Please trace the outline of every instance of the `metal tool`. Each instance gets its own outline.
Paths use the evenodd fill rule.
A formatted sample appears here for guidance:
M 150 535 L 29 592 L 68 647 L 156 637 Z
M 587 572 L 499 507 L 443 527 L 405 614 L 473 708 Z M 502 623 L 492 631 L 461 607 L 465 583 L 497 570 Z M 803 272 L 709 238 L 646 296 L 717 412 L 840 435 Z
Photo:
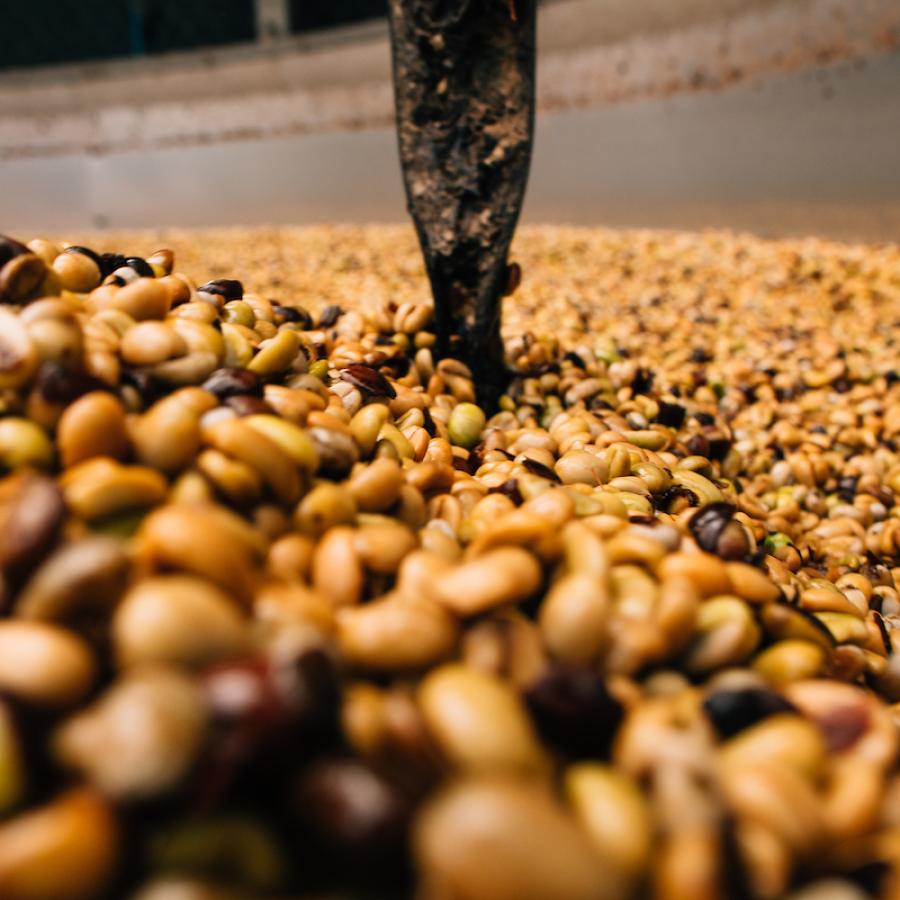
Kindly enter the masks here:
M 515 285 L 517 270 L 508 266 L 508 253 L 523 201 L 530 164 L 534 129 L 536 0 L 389 0 L 398 137 L 409 211 L 415 223 L 435 301 L 437 354 L 459 357 L 472 368 L 481 403 L 493 408 L 508 381 L 500 335 L 501 298 Z

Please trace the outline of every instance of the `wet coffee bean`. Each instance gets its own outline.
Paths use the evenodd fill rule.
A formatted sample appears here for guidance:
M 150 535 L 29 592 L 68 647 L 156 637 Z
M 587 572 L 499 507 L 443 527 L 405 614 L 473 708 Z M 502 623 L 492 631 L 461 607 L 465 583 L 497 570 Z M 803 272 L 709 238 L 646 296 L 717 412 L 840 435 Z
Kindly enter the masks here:
M 601 759 L 608 755 L 611 741 L 622 719 L 623 711 L 621 704 L 609 692 L 600 676 L 586 669 L 559 666 L 548 672 L 526 690 L 524 696 L 526 705 L 540 735 L 557 749 L 573 758 Z
M 62 493 L 53 478 L 31 473 L 6 478 L 0 485 L 0 532 L 3 536 L 0 546 L 0 569 L 8 583 L 19 584 L 53 547 L 61 531 L 66 511 Z
M 100 258 L 100 268 L 104 277 L 108 276 L 116 270 L 126 265 L 126 258 L 120 254 L 114 253 L 103 253 Z
M 720 462 L 724 460 L 728 453 L 731 447 L 731 440 L 725 437 L 707 436 L 708 446 L 708 458 Z
M 686 415 L 686 410 L 681 405 L 669 403 L 664 401 L 659 401 L 659 411 L 656 421 L 664 426 L 679 429 L 683 425 Z
M 301 307 L 292 307 L 273 304 L 273 312 L 285 322 L 299 324 L 305 329 L 311 329 L 313 326 L 313 321 L 309 312 Z
M 517 289 L 521 283 L 522 277 L 522 270 L 520 264 L 514 262 L 506 266 L 506 282 L 504 290 L 504 296 L 511 296 Z
M 244 295 L 243 285 L 239 280 L 231 279 L 214 279 L 205 283 L 198 288 L 198 293 L 213 295 L 222 297 L 224 301 L 241 300 Z
M 0 269 L 2 269 L 8 262 L 16 257 L 32 253 L 29 247 L 12 238 L 0 234 Z
M 378 364 L 379 371 L 395 379 L 399 379 L 405 377 L 409 372 L 412 366 L 412 363 L 409 357 L 401 355 L 389 358 Z M 428 409 L 426 408 L 422 411 L 426 418 L 426 422 L 428 417 Z
M 299 754 L 298 743 L 305 744 L 304 753 L 330 743 L 336 733 L 339 687 L 334 660 L 322 650 L 311 648 L 277 661 L 261 658 L 238 660 L 213 667 L 202 674 L 201 683 L 212 713 L 214 730 L 218 736 L 213 745 L 213 755 L 222 765 L 236 769 L 259 755 L 291 756 Z
M 241 417 L 258 414 L 267 415 L 273 414 L 271 407 L 260 397 L 249 394 L 238 394 L 227 397 L 222 404 L 232 409 Z
M 689 357 L 692 363 L 704 364 L 712 361 L 712 357 L 706 349 L 697 347 L 692 350 Z
M 691 507 L 696 507 L 700 505 L 699 497 L 691 490 L 681 485 L 673 485 L 653 498 L 654 505 L 661 510 L 668 510 L 673 503 L 677 501 L 681 501 Z
M 84 394 L 94 391 L 109 390 L 109 386 L 98 379 L 83 372 L 73 372 L 57 362 L 48 361 L 41 364 L 37 373 L 34 386 L 42 399 L 47 403 L 68 405 Z
M 341 370 L 340 379 L 358 388 L 365 394 L 369 396 L 385 396 L 391 398 L 396 397 L 396 391 L 383 375 L 375 369 L 368 366 L 353 364 Z
M 361 762 L 351 759 L 335 759 L 315 764 L 300 776 L 291 791 L 290 804 L 293 815 L 303 831 L 303 839 L 309 842 L 319 861 L 336 876 L 351 883 L 365 883 L 370 886 L 373 879 L 395 881 L 404 874 L 405 847 L 411 809 L 407 798 L 388 780 Z
M 103 272 L 103 260 L 101 256 L 91 249 L 83 246 L 70 246 L 63 250 L 63 254 L 74 253 L 81 254 L 91 259 L 96 265 L 99 271 Z
M 859 478 L 855 476 L 845 476 L 839 479 L 837 491 L 839 497 L 847 503 L 852 503 L 856 494 Z
M 248 395 L 261 396 L 263 388 L 262 380 L 258 374 L 247 369 L 235 368 L 221 368 L 211 373 L 201 386 L 205 390 L 213 394 L 221 400 L 238 395 Z
M 697 543 L 704 551 L 719 555 L 719 549 L 720 540 L 733 517 L 736 510 L 733 505 L 723 502 L 717 502 L 702 507 L 690 520 L 690 531 Z
M 145 277 L 150 278 L 155 277 L 154 271 L 147 261 L 139 257 L 127 257 L 123 263 L 129 267 L 140 277 Z
M 323 310 L 320 316 L 319 323 L 319 327 L 326 328 L 333 326 L 343 313 L 343 309 L 337 305 L 328 305 Z
M 655 373 L 643 367 L 637 370 L 635 377 L 631 385 L 632 391 L 637 395 L 648 393 L 652 388 L 655 378 Z
M 133 388 L 137 391 L 145 406 L 149 406 L 156 399 L 160 396 L 164 388 L 149 372 L 127 368 L 122 368 L 121 377 L 121 385 Z
M 703 434 L 694 434 L 684 443 L 689 455 L 708 457 L 710 452 L 709 442 Z
M 703 709 L 722 739 L 727 739 L 770 716 L 781 713 L 792 713 L 797 711 L 790 702 L 767 688 L 753 688 L 716 691 L 704 700 Z
M 523 457 L 522 462 L 526 469 L 531 473 L 547 479 L 556 483 L 561 483 L 561 480 L 555 471 L 542 463 L 528 457 Z
M 464 472 L 468 474 L 473 474 L 472 471 L 469 460 L 464 459 L 460 457 L 454 456 L 452 460 L 452 466 L 454 470 Z
M 489 489 L 488 493 L 500 493 L 512 500 L 516 506 L 520 506 L 524 501 L 518 485 L 518 481 L 514 479 L 509 479 L 498 486 L 494 488 Z
M 830 752 L 837 753 L 845 751 L 854 745 L 869 727 L 870 718 L 869 711 L 864 705 L 859 705 L 838 707 L 826 713 L 816 716 L 816 723 L 824 735 L 826 744 Z

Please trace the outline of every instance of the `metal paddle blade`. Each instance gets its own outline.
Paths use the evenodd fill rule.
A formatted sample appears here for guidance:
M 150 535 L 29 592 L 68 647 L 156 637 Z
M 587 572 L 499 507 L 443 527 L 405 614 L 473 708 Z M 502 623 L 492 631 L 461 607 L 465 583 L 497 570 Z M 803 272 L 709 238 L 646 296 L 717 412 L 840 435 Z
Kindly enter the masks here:
M 536 0 L 389 0 L 398 136 L 408 207 L 415 223 L 435 301 L 437 352 L 463 358 L 472 368 L 483 402 L 491 406 L 501 394 L 507 380 L 500 338 L 500 306 L 509 278 L 507 256 L 523 201 L 529 171 L 534 128 Z

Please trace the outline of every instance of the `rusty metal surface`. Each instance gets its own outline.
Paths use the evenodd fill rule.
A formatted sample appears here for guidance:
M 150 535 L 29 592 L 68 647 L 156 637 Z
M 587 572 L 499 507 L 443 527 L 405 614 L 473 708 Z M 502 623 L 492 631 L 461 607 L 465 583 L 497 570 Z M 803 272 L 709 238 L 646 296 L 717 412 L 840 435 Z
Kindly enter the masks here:
M 415 223 L 435 301 L 439 355 L 451 353 L 471 365 L 484 402 L 491 404 L 502 390 L 504 377 L 499 327 L 501 298 L 508 280 L 507 255 L 521 209 L 529 170 L 534 129 L 536 0 L 460 0 L 454 4 L 436 0 L 390 0 L 390 15 L 398 136 L 408 206 Z

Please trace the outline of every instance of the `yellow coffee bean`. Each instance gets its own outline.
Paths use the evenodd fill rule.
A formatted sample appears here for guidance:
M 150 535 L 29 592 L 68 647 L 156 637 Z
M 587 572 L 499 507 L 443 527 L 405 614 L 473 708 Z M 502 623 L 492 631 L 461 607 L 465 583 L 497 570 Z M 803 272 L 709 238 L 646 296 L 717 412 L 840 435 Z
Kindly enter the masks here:
M 290 422 L 273 415 L 251 415 L 243 418 L 243 423 L 254 429 L 272 440 L 293 459 L 296 464 L 309 473 L 314 473 L 318 467 L 318 455 L 315 445 L 307 431 Z
M 164 477 L 157 471 L 148 467 L 120 465 L 107 457 L 93 457 L 70 468 L 59 479 L 67 504 L 77 515 L 86 520 L 100 519 L 131 510 L 152 507 L 164 501 L 168 485 Z
M 252 596 L 253 579 L 252 574 L 256 561 L 264 555 L 266 549 L 264 541 L 244 520 L 222 507 L 194 503 L 166 505 L 156 510 L 144 519 L 136 536 L 139 552 L 150 566 L 193 573 L 206 578 L 243 602 L 249 603 Z
M 347 487 L 360 510 L 366 512 L 384 512 L 396 503 L 405 480 L 403 471 L 396 461 L 385 459 L 378 459 L 360 469 L 348 482 Z
M 238 656 L 249 648 L 249 632 L 247 624 L 234 600 L 212 584 L 191 576 L 170 575 L 143 579 L 128 591 L 115 611 L 112 621 L 112 638 L 116 656 L 121 666 L 126 667 L 155 663 L 176 665 L 199 666 Z
M 155 403 L 147 411 L 130 422 L 129 432 L 137 461 L 171 475 L 187 467 L 196 455 L 200 444 L 201 433 L 198 414 L 188 403 L 181 400 L 179 392 Z
M 563 577 L 552 584 L 540 608 L 539 619 L 542 637 L 551 653 L 561 660 L 575 664 L 586 664 L 596 660 L 607 638 L 607 624 L 611 607 L 609 587 L 603 582 L 586 574 L 574 573 Z
M 288 329 L 281 329 L 276 336 L 260 345 L 258 352 L 247 365 L 248 369 L 262 375 L 269 375 L 283 371 L 293 362 L 299 352 L 300 342 L 296 333 Z
M 54 458 L 53 445 L 45 431 L 38 425 L 27 419 L 15 417 L 0 418 L 0 467 L 10 470 L 28 467 L 48 469 L 52 466 Z
M 198 471 L 202 473 L 216 490 L 230 502 L 238 506 L 246 506 L 258 500 L 263 490 L 262 478 L 255 469 L 242 462 L 235 460 L 216 450 L 209 449 L 200 453 L 195 462 Z
M 541 568 L 533 555 L 518 547 L 503 547 L 489 551 L 479 557 L 459 565 L 444 575 L 437 586 L 439 601 L 447 608 L 460 615 L 474 615 L 506 604 L 524 600 L 538 589 L 542 575 Z
M 448 424 L 448 433 L 450 441 L 455 445 L 470 449 L 478 443 L 486 421 L 484 413 L 480 408 L 472 403 L 460 403 L 452 410 Z
M 167 323 L 156 321 L 147 321 L 137 324 L 126 332 L 122 338 L 120 349 L 123 359 L 131 365 L 139 366 L 154 365 L 187 352 L 188 344 L 178 331 Z
M 754 659 L 752 665 L 754 670 L 758 672 L 772 684 L 786 684 L 799 680 L 814 677 L 822 671 L 826 662 L 826 653 L 820 644 L 797 639 L 790 639 L 776 642 L 759 653 Z
M 385 575 L 390 575 L 396 572 L 401 562 L 417 545 L 416 537 L 407 527 L 387 517 L 372 516 L 373 522 L 363 521 L 361 516 L 361 523 L 354 536 L 354 547 L 363 565 L 370 571 Z
M 371 454 L 380 431 L 388 419 L 389 411 L 387 406 L 377 403 L 372 403 L 363 407 L 352 416 L 350 423 L 350 428 L 363 456 L 367 457 Z
M 139 278 L 129 285 L 106 292 L 102 287 L 92 292 L 88 300 L 88 308 L 93 310 L 104 309 L 121 310 L 137 321 L 152 319 L 162 319 L 168 311 L 171 303 L 171 295 L 164 285 L 151 278 Z
M 99 285 L 103 276 L 96 262 L 86 254 L 70 249 L 56 255 L 52 262 L 52 269 L 58 277 L 61 288 L 78 293 L 88 293 Z
M 326 532 L 315 549 L 312 565 L 312 582 L 314 587 L 336 607 L 347 606 L 357 603 L 361 598 L 364 580 L 362 561 L 355 545 L 356 533 L 354 529 L 346 526 L 336 526 Z
M 204 429 L 203 436 L 204 441 L 224 453 L 245 463 L 257 471 L 272 490 L 278 500 L 286 504 L 296 502 L 300 492 L 300 483 L 295 461 L 275 440 L 263 434 L 260 429 L 252 427 L 237 419 L 218 421 Z
M 411 599 L 388 597 L 361 605 L 340 610 L 337 615 L 337 640 L 343 657 L 352 665 L 367 669 L 391 672 L 420 669 L 440 662 L 449 656 L 456 643 L 458 632 L 456 620 L 440 606 L 425 598 Z
M 121 837 L 112 807 L 98 794 L 83 787 L 61 794 L 45 805 L 22 813 L 0 824 L 0 895 L 6 900 L 89 900 L 103 894 L 116 866 Z
M 53 736 L 52 747 L 56 758 L 63 766 L 76 770 L 105 795 L 124 800 L 150 799 L 165 793 L 178 785 L 193 765 L 207 736 L 208 713 L 201 689 L 189 676 L 172 667 L 145 666 L 126 673 L 114 681 L 104 694 L 91 705 L 63 722 Z
M 68 468 L 89 458 L 103 456 L 121 460 L 126 455 L 128 448 L 128 438 L 125 422 L 125 411 L 120 401 L 110 393 L 95 391 L 81 396 L 64 410 L 57 427 L 57 443 L 62 464 Z
M 67 629 L 43 622 L 7 619 L 0 622 L 0 690 L 29 703 L 52 707 L 68 706 L 81 700 L 93 685 L 97 675 L 94 655 L 89 645 L 80 637 Z
M 650 807 L 636 783 L 625 774 L 610 766 L 593 763 L 584 763 L 568 767 L 563 781 L 565 794 L 577 817 L 599 855 L 627 877 L 639 876 L 649 861 L 652 850 L 653 822 Z
M 810 778 L 816 777 L 825 762 L 827 754 L 824 739 L 815 725 L 798 715 L 786 714 L 777 714 L 745 729 L 722 745 L 719 756 L 720 765 L 725 768 L 766 763 L 789 767 Z
M 413 844 L 419 870 L 432 895 L 472 900 L 619 900 L 627 895 L 609 864 L 593 850 L 586 835 L 564 811 L 546 788 L 532 783 L 495 778 L 466 779 L 449 786 L 430 801 L 416 821 Z
M 0 815 L 4 816 L 20 803 L 26 793 L 26 768 L 20 736 L 14 720 L 8 707 L 0 704 Z
M 459 768 L 476 772 L 497 771 L 542 772 L 546 764 L 545 755 L 518 694 L 509 684 L 494 676 L 465 665 L 449 664 L 431 671 L 421 683 L 418 693 L 419 705 L 428 728 L 446 757 Z
M 323 480 L 309 492 L 298 505 L 294 514 L 295 525 L 301 533 L 317 538 L 330 528 L 336 525 L 353 523 L 357 514 L 357 506 L 350 491 L 346 488 Z

